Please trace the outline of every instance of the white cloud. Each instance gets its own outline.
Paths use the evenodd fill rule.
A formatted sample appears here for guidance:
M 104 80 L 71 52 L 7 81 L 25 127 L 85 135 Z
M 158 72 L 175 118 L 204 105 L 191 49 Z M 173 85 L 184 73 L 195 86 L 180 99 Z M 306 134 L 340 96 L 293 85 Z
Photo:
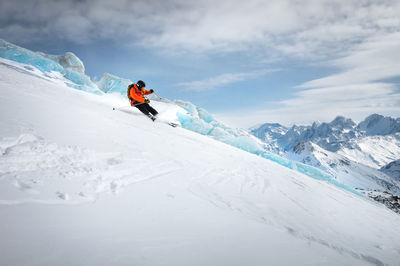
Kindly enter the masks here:
M 292 97 L 280 102 L 278 107 L 269 107 L 267 103 L 265 109 L 249 112 L 243 112 L 236 114 L 223 114 L 224 118 L 244 127 L 264 122 L 280 122 L 285 124 L 298 123 L 309 123 L 315 120 L 329 121 L 338 115 L 349 117 L 360 120 L 372 113 L 377 113 L 400 117 L 400 90 L 398 84 L 388 81 L 389 78 L 400 78 L 400 26 L 396 31 L 388 30 L 366 38 L 362 42 L 353 45 L 345 51 L 343 56 L 324 62 L 324 65 L 336 68 L 336 74 L 329 75 L 321 78 L 309 81 L 297 86 L 297 90 Z M 389 27 L 393 26 L 398 20 L 390 20 Z
M 296 56 L 331 56 L 333 51 L 338 53 L 349 47 L 355 42 L 361 42 L 366 38 L 399 29 L 400 3 L 395 0 L 391 1 L 327 0 L 306 0 L 302 1 L 290 0 L 249 0 L 245 1 L 225 0 L 214 1 L 208 0 L 166 0 L 162 1 L 152 0 L 131 1 L 127 0 L 86 0 L 66 1 L 46 0 L 36 1 L 14 0 L 0 2 L 0 34 L 6 39 L 18 39 L 22 34 L 6 30 L 12 25 L 28 27 L 38 35 L 79 42 L 86 41 L 95 41 L 99 38 L 111 39 L 119 43 L 131 43 L 159 49 L 179 51 L 199 52 L 216 51 L 220 52 L 255 49 L 265 52 L 265 56 L 274 53 Z
M 359 84 L 346 86 L 312 89 L 298 92 L 295 97 L 281 102 L 279 107 L 275 108 L 266 103 L 266 108 L 259 110 L 238 110 L 234 112 L 217 114 L 217 116 L 229 122 L 233 125 L 241 127 L 249 127 L 259 123 L 274 122 L 278 122 L 289 126 L 294 123 L 301 124 L 309 124 L 314 121 L 330 121 L 339 115 L 351 118 L 360 121 L 370 114 L 375 113 L 397 117 L 400 117 L 400 92 L 394 85 L 382 83 L 376 83 L 374 84 Z
M 245 73 L 226 73 L 213 77 L 197 81 L 185 82 L 179 83 L 176 85 L 185 89 L 185 90 L 194 91 L 205 91 L 217 88 L 218 87 L 236 82 L 252 79 L 259 77 L 268 73 L 279 71 L 279 69 L 272 69 L 270 70 L 262 70 Z
M 334 60 L 329 64 L 340 69 L 340 73 L 307 82 L 298 87 L 303 88 L 310 88 L 342 85 L 355 84 L 376 81 L 393 77 L 400 76 L 400 31 L 383 36 L 372 38 L 357 46 L 355 46 L 353 51 L 347 56 Z

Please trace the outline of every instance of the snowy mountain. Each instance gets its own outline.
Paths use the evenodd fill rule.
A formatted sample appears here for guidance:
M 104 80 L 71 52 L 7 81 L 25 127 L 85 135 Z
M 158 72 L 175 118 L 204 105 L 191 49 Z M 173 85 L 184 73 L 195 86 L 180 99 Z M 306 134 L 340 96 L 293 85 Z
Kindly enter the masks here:
M 391 162 L 400 158 L 400 133 L 395 133 L 395 134 L 383 136 L 378 135 L 376 136 L 368 136 L 355 139 L 350 141 L 348 147 L 343 147 L 336 152 L 348 158 L 353 161 L 364 164 L 373 168 L 378 169 L 382 167 Z
M 386 174 L 393 177 L 394 178 L 400 181 L 400 159 L 395 161 L 394 161 L 381 168 L 380 171 L 381 171 Z
M 256 141 L 243 130 L 227 128 L 204 110 L 186 102 L 153 99 L 151 103 L 160 113 L 159 121 L 154 123 L 131 107 L 113 111 L 112 107 L 126 105 L 126 99 L 116 94 L 93 93 L 68 78 L 64 67 L 56 71 L 41 70 L 30 64 L 0 59 L 0 218 L 2 222 L 0 226 L 0 265 L 262 265 L 397 265 L 400 257 L 400 217 L 383 206 L 321 178 L 323 174 L 315 168 L 266 152 L 260 141 Z M 175 121 L 183 127 L 172 128 L 162 121 Z
M 294 148 L 292 153 L 289 153 L 287 156 L 292 159 L 310 165 L 320 168 L 334 176 L 339 182 L 353 188 L 365 190 L 369 191 L 373 190 L 380 191 L 387 191 L 395 195 L 400 196 L 400 181 L 398 178 L 397 180 L 378 170 L 373 168 L 353 161 L 342 155 L 325 150 L 319 146 L 311 142 L 299 142 Z
M 368 117 L 357 126 L 357 129 L 365 135 L 369 136 L 380 135 L 386 135 L 393 134 L 399 132 L 400 132 L 400 118 L 395 119 L 390 117 L 385 117 L 381 115 L 375 114 L 372 115 Z
M 279 124 L 264 124 L 256 128 L 251 128 L 252 134 L 261 139 L 268 142 L 271 141 L 278 143 L 279 147 L 286 151 L 290 150 L 300 142 L 305 142 L 310 141 L 329 151 L 335 152 L 341 149 L 353 149 L 358 147 L 354 141 L 366 136 L 384 136 L 394 134 L 400 132 L 400 118 L 395 119 L 390 117 L 385 117 L 377 114 L 373 114 L 357 125 L 357 124 L 350 119 L 339 116 L 329 123 L 323 123 L 315 122 L 310 126 L 300 126 L 294 125 L 289 129 Z
M 287 133 L 288 129 L 287 127 L 283 126 L 278 123 L 266 123 L 259 126 L 251 128 L 250 127 L 250 132 L 255 136 L 268 142 L 278 139 Z
M 383 171 L 377 171 L 385 165 L 400 158 L 400 128 L 398 122 L 400 120 L 375 114 L 368 117 L 357 125 L 352 120 L 339 116 L 329 123 L 322 123 L 316 122 L 309 126 L 293 126 L 285 132 L 285 127 L 278 124 L 266 124 L 256 128 L 252 128 L 251 132 L 256 136 L 275 145 L 280 151 L 280 155 L 286 158 L 299 161 L 317 167 L 333 176 L 338 181 L 350 187 L 370 191 L 390 192 L 395 195 L 399 195 L 399 187 L 397 179 Z

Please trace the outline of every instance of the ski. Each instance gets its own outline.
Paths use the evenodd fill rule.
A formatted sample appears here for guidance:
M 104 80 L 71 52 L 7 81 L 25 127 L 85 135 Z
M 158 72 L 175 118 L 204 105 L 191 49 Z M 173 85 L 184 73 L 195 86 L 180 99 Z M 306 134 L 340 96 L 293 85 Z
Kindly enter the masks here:
M 168 122 L 167 124 L 173 127 L 177 127 L 179 125 L 176 123 Z
M 176 127 L 180 126 L 179 125 L 178 123 L 163 121 L 164 120 L 155 119 L 154 122 L 158 122 L 163 123 L 175 128 Z M 126 110 L 123 109 L 121 109 L 125 107 L 113 107 L 112 110 L 115 110 L 127 113 L 131 113 Z

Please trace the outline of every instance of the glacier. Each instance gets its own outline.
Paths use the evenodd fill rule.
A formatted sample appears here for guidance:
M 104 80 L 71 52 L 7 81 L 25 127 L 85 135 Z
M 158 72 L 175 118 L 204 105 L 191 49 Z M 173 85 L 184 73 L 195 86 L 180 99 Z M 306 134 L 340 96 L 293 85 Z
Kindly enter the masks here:
M 127 88 L 131 83 L 134 83 L 130 80 L 121 78 L 117 76 L 107 73 L 105 73 L 101 79 L 101 80 L 96 83 L 99 89 L 105 93 L 120 93 L 124 95 L 126 94 Z
M 290 160 L 284 158 L 271 152 L 273 150 L 268 145 L 251 134 L 247 130 L 229 127 L 225 125 L 217 120 L 203 108 L 198 107 L 192 103 L 179 100 L 172 101 L 168 99 L 153 95 L 150 99 L 176 105 L 184 110 L 175 112 L 177 119 L 182 127 L 186 129 L 206 136 L 272 161 L 313 178 L 325 181 L 357 194 L 353 189 L 340 183 L 332 176 L 318 168 Z M 85 68 L 83 63 L 75 54 L 68 52 L 63 55 L 50 55 L 39 52 L 34 52 L 7 42 L 0 39 L 0 57 L 17 62 L 30 65 L 40 71 L 45 75 L 52 72 L 60 73 L 68 82 L 65 82 L 69 87 L 95 94 L 108 94 L 117 93 L 125 96 L 127 87 L 132 81 L 107 73 L 96 83 L 91 80 L 85 73 Z
M 86 91 L 91 93 L 100 94 L 102 93 L 94 82 L 91 81 L 90 77 L 84 74 L 84 66 L 80 59 L 70 51 L 63 55 L 49 55 L 39 52 L 34 52 L 7 42 L 1 39 L 0 40 L 0 57 L 17 62 L 33 66 L 45 74 L 47 73 L 56 72 L 61 74 L 66 80 L 71 82 L 66 82 L 67 85 L 76 89 Z

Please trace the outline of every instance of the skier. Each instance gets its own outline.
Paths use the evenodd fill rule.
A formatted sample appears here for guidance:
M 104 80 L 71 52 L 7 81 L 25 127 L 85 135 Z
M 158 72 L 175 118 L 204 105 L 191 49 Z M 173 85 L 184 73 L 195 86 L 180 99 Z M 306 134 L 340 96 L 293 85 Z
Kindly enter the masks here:
M 148 95 L 154 92 L 154 90 L 153 89 L 149 90 L 145 90 L 145 83 L 141 80 L 140 79 L 137 83 L 128 85 L 128 89 L 127 94 L 130 101 L 131 106 L 135 106 L 137 108 L 144 114 L 149 117 L 152 121 L 155 121 L 158 113 L 156 110 L 149 105 L 150 100 L 147 99 L 142 96 L 147 95 Z

